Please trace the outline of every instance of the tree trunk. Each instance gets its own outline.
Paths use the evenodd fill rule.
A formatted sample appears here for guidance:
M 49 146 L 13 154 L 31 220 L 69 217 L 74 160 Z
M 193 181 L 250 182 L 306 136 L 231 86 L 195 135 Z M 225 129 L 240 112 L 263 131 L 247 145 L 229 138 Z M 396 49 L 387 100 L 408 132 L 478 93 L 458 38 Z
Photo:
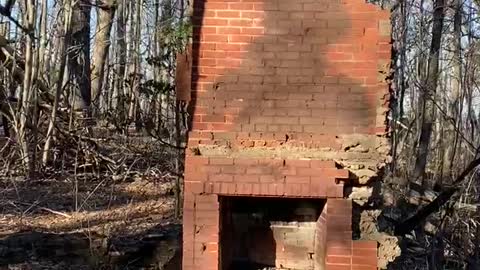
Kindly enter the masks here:
M 49 154 L 54 133 L 54 129 L 59 105 L 60 96 L 63 88 L 63 84 L 66 65 L 67 60 L 66 45 L 70 43 L 70 30 L 72 15 L 72 8 L 70 0 L 66 0 L 63 2 L 64 6 L 64 14 L 63 18 L 64 24 L 61 30 L 61 34 L 59 37 L 59 44 L 58 49 L 60 57 L 58 76 L 56 77 L 55 92 L 55 96 L 52 110 L 51 114 L 45 142 L 43 150 L 42 160 L 42 164 L 45 166 L 49 160 Z
M 141 32 L 141 9 L 143 1 L 142 0 L 132 2 L 132 6 L 131 11 L 135 10 L 135 17 L 134 21 L 132 15 L 131 40 L 134 45 L 130 47 L 131 51 L 130 55 L 132 63 L 130 73 L 130 98 L 128 116 L 129 122 L 134 121 L 136 122 L 138 114 L 138 108 L 139 102 L 138 97 L 138 93 L 140 81 L 140 54 Z
M 74 97 L 75 110 L 81 110 L 85 113 L 87 117 L 91 116 L 91 84 L 90 61 L 90 19 L 91 5 L 88 0 L 79 0 L 74 2 L 73 8 L 70 45 L 68 58 L 69 69 L 75 83 L 76 90 Z
M 423 179 L 426 167 L 433 125 L 435 118 L 434 100 L 438 83 L 439 63 L 439 57 L 442 34 L 444 18 L 444 0 L 435 0 L 434 4 L 434 8 L 432 32 L 432 37 L 428 61 L 428 67 L 426 79 L 420 94 L 420 98 L 422 114 L 420 135 L 416 157 L 414 172 L 414 180 L 418 185 L 420 181 L 425 188 L 428 184 Z
M 42 75 L 47 69 L 46 61 L 47 63 L 48 61 L 48 57 L 46 53 L 47 43 L 48 38 L 47 36 L 47 32 L 48 10 L 48 0 L 42 0 L 41 8 L 40 29 L 40 46 L 38 52 L 39 50 L 39 70 Z
M 25 50 L 25 64 L 23 82 L 23 87 L 21 97 L 21 105 L 18 111 L 18 117 L 19 121 L 17 131 L 17 135 L 21 149 L 21 156 L 24 167 L 28 170 L 30 175 L 32 175 L 32 171 L 30 155 L 30 150 L 27 133 L 27 125 L 31 115 L 31 102 L 33 87 L 33 78 L 34 52 L 34 38 L 30 35 L 26 35 Z M 36 10 L 34 1 L 26 1 L 24 20 L 26 27 L 29 31 L 34 31 L 35 27 L 35 12 Z
M 455 158 L 457 146 L 459 139 L 459 134 L 455 130 L 457 123 L 462 123 L 462 112 L 463 105 L 461 101 L 462 93 L 461 94 L 462 86 L 462 61 L 461 57 L 462 51 L 461 43 L 462 33 L 461 25 L 462 21 L 462 5 L 460 0 L 454 0 L 454 26 L 453 39 L 451 45 L 451 50 L 453 53 L 453 71 L 452 94 L 453 104 L 451 104 L 452 114 L 455 120 L 455 123 L 446 123 L 450 127 L 447 129 L 448 135 L 445 142 L 451 142 L 446 144 L 446 148 L 444 154 L 444 162 L 443 166 L 446 171 L 446 176 L 451 177 L 452 168 Z M 459 124 L 458 128 L 462 128 Z
M 98 16 L 96 30 L 96 34 L 93 55 L 93 64 L 91 88 L 93 100 L 96 102 L 101 92 L 104 78 L 105 64 L 109 52 L 110 42 L 110 34 L 115 12 L 114 0 L 97 0 L 96 3 L 98 7 Z
M 126 0 L 119 0 L 117 8 L 116 33 L 116 39 L 117 43 L 116 50 L 116 60 L 117 64 L 116 71 L 116 103 L 117 118 L 124 119 L 126 118 L 125 105 L 125 99 L 126 97 L 124 84 L 125 86 L 126 60 L 127 54 L 126 31 L 126 18 L 125 14 L 127 9 L 126 8 Z

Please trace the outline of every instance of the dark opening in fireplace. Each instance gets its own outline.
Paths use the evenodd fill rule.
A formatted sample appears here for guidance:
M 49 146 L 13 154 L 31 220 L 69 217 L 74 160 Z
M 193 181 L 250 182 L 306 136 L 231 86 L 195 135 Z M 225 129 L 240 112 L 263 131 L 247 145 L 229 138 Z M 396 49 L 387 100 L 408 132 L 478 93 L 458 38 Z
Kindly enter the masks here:
M 324 220 L 321 216 L 326 200 L 315 199 L 271 198 L 246 197 L 220 197 L 221 218 L 220 233 L 220 250 L 221 254 L 220 265 L 222 270 L 252 270 L 269 269 L 313 270 L 322 269 L 320 265 L 324 263 Z

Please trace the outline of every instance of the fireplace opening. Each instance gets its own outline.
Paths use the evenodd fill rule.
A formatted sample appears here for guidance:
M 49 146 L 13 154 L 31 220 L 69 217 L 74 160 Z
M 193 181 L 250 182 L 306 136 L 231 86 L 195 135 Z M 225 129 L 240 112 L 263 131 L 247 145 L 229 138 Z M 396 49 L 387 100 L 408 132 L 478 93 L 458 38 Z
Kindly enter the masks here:
M 312 270 L 323 269 L 324 259 L 325 220 L 322 213 L 326 200 L 316 199 L 272 198 L 247 197 L 220 197 L 221 220 L 220 225 L 220 265 L 222 270 L 275 270 L 279 269 L 300 270 Z

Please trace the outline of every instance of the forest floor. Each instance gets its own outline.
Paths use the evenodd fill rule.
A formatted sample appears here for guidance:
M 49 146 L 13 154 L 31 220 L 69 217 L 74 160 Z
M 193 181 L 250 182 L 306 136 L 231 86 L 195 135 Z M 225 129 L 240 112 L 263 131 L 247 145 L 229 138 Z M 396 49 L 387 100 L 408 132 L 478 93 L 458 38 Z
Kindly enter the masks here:
M 179 220 L 174 217 L 175 198 L 173 192 L 175 176 L 166 169 L 164 162 L 158 161 L 155 166 L 148 166 L 136 171 L 135 166 L 129 166 L 129 172 L 120 177 L 71 174 L 34 180 L 8 177 L 0 178 L 0 270 L 7 269 L 121 269 L 179 269 L 181 226 Z M 153 149 L 142 149 L 151 153 Z

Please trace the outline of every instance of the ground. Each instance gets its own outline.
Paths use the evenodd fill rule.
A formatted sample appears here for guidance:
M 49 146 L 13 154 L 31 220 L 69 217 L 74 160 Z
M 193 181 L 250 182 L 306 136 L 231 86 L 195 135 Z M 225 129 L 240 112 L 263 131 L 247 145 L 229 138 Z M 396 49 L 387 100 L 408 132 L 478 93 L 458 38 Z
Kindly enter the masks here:
M 146 166 L 139 171 L 124 173 L 122 177 L 113 177 L 106 174 L 99 175 L 85 174 L 57 174 L 52 177 L 43 177 L 38 180 L 26 180 L 20 177 L 0 177 L 0 269 L 146 269 L 179 269 L 180 261 L 181 219 L 174 216 L 175 197 L 173 191 L 175 176 L 164 167 L 158 166 Z M 152 161 L 156 164 L 165 164 L 165 162 Z M 143 149 L 151 153 L 153 149 Z

